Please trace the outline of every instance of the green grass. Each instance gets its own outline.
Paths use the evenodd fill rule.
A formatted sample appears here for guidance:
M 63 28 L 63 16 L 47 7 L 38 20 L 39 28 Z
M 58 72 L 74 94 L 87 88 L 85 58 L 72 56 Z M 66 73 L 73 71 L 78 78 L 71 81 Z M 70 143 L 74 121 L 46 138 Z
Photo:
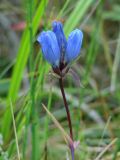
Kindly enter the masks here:
M 66 118 L 66 114 L 58 83 L 58 79 L 52 74 L 52 70 L 49 64 L 43 59 L 40 48 L 36 42 L 36 38 L 39 32 L 45 29 L 51 29 L 51 21 L 58 18 L 64 22 L 64 30 L 67 37 L 70 32 L 76 28 L 80 28 L 84 33 L 84 37 L 80 59 L 72 64 L 72 68 L 75 74 L 67 74 L 64 80 L 65 90 L 71 114 L 75 140 L 79 140 L 80 144 L 75 153 L 76 160 L 94 160 L 101 156 L 105 160 L 120 160 L 120 129 L 119 125 L 120 119 L 120 49 L 120 28 L 119 19 L 120 8 L 117 1 L 111 0 L 106 1 L 84 0 L 51 1 L 43 0 L 28 0 L 19 5 L 14 6 L 10 1 L 8 6 L 4 7 L 4 2 L 1 5 L 2 10 L 11 13 L 8 7 L 13 7 L 14 14 L 17 15 L 17 9 L 19 9 L 21 17 L 26 22 L 27 26 L 22 32 L 19 46 L 17 54 L 12 61 L 3 56 L 5 63 L 0 58 L 0 160 L 4 160 L 8 159 L 13 160 L 17 159 L 20 160 L 53 160 L 58 159 L 66 160 L 67 155 L 70 157 L 69 149 L 66 144 L 63 137 L 63 132 L 69 133 L 68 124 Z M 46 112 L 42 105 L 43 104 L 46 106 L 48 111 Z M 60 124 L 65 131 L 61 132 Z M 106 151 L 104 149 L 113 143 Z M 59 122 L 56 126 L 55 119 Z M 80 79 L 81 86 L 79 83 Z

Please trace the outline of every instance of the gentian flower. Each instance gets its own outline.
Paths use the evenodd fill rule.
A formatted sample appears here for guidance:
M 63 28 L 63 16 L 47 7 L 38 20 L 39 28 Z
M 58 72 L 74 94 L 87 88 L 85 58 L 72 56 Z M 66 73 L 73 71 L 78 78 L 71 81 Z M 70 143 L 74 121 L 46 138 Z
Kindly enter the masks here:
M 73 136 L 71 119 L 69 109 L 66 98 L 63 85 L 63 79 L 64 75 L 68 72 L 69 68 L 69 64 L 73 61 L 79 56 L 82 43 L 83 35 L 82 31 L 78 29 L 73 30 L 70 34 L 67 41 L 64 33 L 62 23 L 57 21 L 52 22 L 52 26 L 53 30 L 40 33 L 40 34 L 37 39 L 41 46 L 43 55 L 46 60 L 52 65 L 53 70 L 59 77 L 59 83 L 63 99 L 67 114 L 67 118 L 70 132 L 70 136 L 69 145 L 71 151 L 72 159 L 73 160 L 74 160 L 74 149 L 75 151 L 74 145 L 75 147 L 74 143 Z
M 66 38 L 63 29 L 62 23 L 57 21 L 54 21 L 52 24 L 53 31 L 48 31 L 40 33 L 40 34 L 37 39 L 41 46 L 43 55 L 46 60 L 52 65 L 54 71 L 58 73 L 56 74 L 59 74 L 58 70 L 61 72 L 67 66 L 79 56 L 82 43 L 83 35 L 82 31 L 78 29 L 73 30 L 68 37 L 68 41 Z

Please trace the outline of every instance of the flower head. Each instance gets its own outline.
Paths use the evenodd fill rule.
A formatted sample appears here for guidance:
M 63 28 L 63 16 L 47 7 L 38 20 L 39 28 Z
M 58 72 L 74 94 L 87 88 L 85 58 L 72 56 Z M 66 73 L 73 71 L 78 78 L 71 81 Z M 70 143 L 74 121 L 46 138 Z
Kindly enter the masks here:
M 62 22 L 55 21 L 52 23 L 53 31 L 49 31 L 43 32 L 38 36 L 37 41 L 40 43 L 42 50 L 43 55 L 46 60 L 52 65 L 53 69 L 58 68 L 59 68 L 61 72 L 65 67 L 79 56 L 82 43 L 83 35 L 82 31 L 78 29 L 76 29 L 70 33 L 70 34 L 67 41 L 63 30 Z

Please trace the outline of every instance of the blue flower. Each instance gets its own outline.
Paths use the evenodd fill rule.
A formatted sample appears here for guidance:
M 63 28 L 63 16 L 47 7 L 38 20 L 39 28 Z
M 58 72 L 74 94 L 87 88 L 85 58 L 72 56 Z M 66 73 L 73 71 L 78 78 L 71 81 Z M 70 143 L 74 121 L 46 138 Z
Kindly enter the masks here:
M 69 37 L 67 42 L 65 35 L 64 34 L 62 23 L 57 21 L 55 21 L 52 23 L 53 31 L 49 31 L 43 32 L 39 35 L 37 41 L 40 43 L 42 50 L 44 58 L 51 64 L 53 68 L 60 68 L 60 70 L 64 68 L 66 65 L 70 63 L 74 60 L 79 56 L 82 43 L 83 35 L 82 31 L 78 29 L 76 29 L 70 33 Z M 62 68 L 61 66 L 62 64 Z
M 45 59 L 54 67 L 59 67 L 60 59 L 60 50 L 58 44 L 57 39 L 54 33 L 55 32 L 50 31 L 46 31 L 45 33 L 44 31 L 38 36 L 37 41 L 41 44 L 42 50 L 42 52 Z

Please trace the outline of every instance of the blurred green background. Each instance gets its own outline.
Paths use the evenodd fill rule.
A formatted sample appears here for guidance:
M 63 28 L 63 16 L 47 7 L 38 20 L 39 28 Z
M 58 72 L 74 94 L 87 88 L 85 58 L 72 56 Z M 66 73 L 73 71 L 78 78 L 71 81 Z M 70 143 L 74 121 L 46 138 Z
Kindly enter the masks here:
M 51 29 L 51 24 L 53 20 L 59 20 L 63 23 L 66 36 L 74 29 L 78 28 L 82 30 L 84 34 L 83 43 L 80 58 L 71 65 L 71 70 L 64 79 L 65 90 L 71 115 L 75 141 L 81 141 L 75 152 L 75 160 L 120 160 L 120 83 L 120 0 L 24 0 L 1 0 L 0 5 L 0 160 L 57 160 L 70 160 L 69 148 L 64 140 L 63 134 L 58 125 L 56 125 L 51 116 L 47 114 L 42 105 L 43 103 L 63 128 L 65 132 L 69 132 L 64 106 L 59 87 L 58 80 L 52 73 L 50 65 L 43 59 L 40 48 L 36 40 L 39 33 L 43 30 Z

